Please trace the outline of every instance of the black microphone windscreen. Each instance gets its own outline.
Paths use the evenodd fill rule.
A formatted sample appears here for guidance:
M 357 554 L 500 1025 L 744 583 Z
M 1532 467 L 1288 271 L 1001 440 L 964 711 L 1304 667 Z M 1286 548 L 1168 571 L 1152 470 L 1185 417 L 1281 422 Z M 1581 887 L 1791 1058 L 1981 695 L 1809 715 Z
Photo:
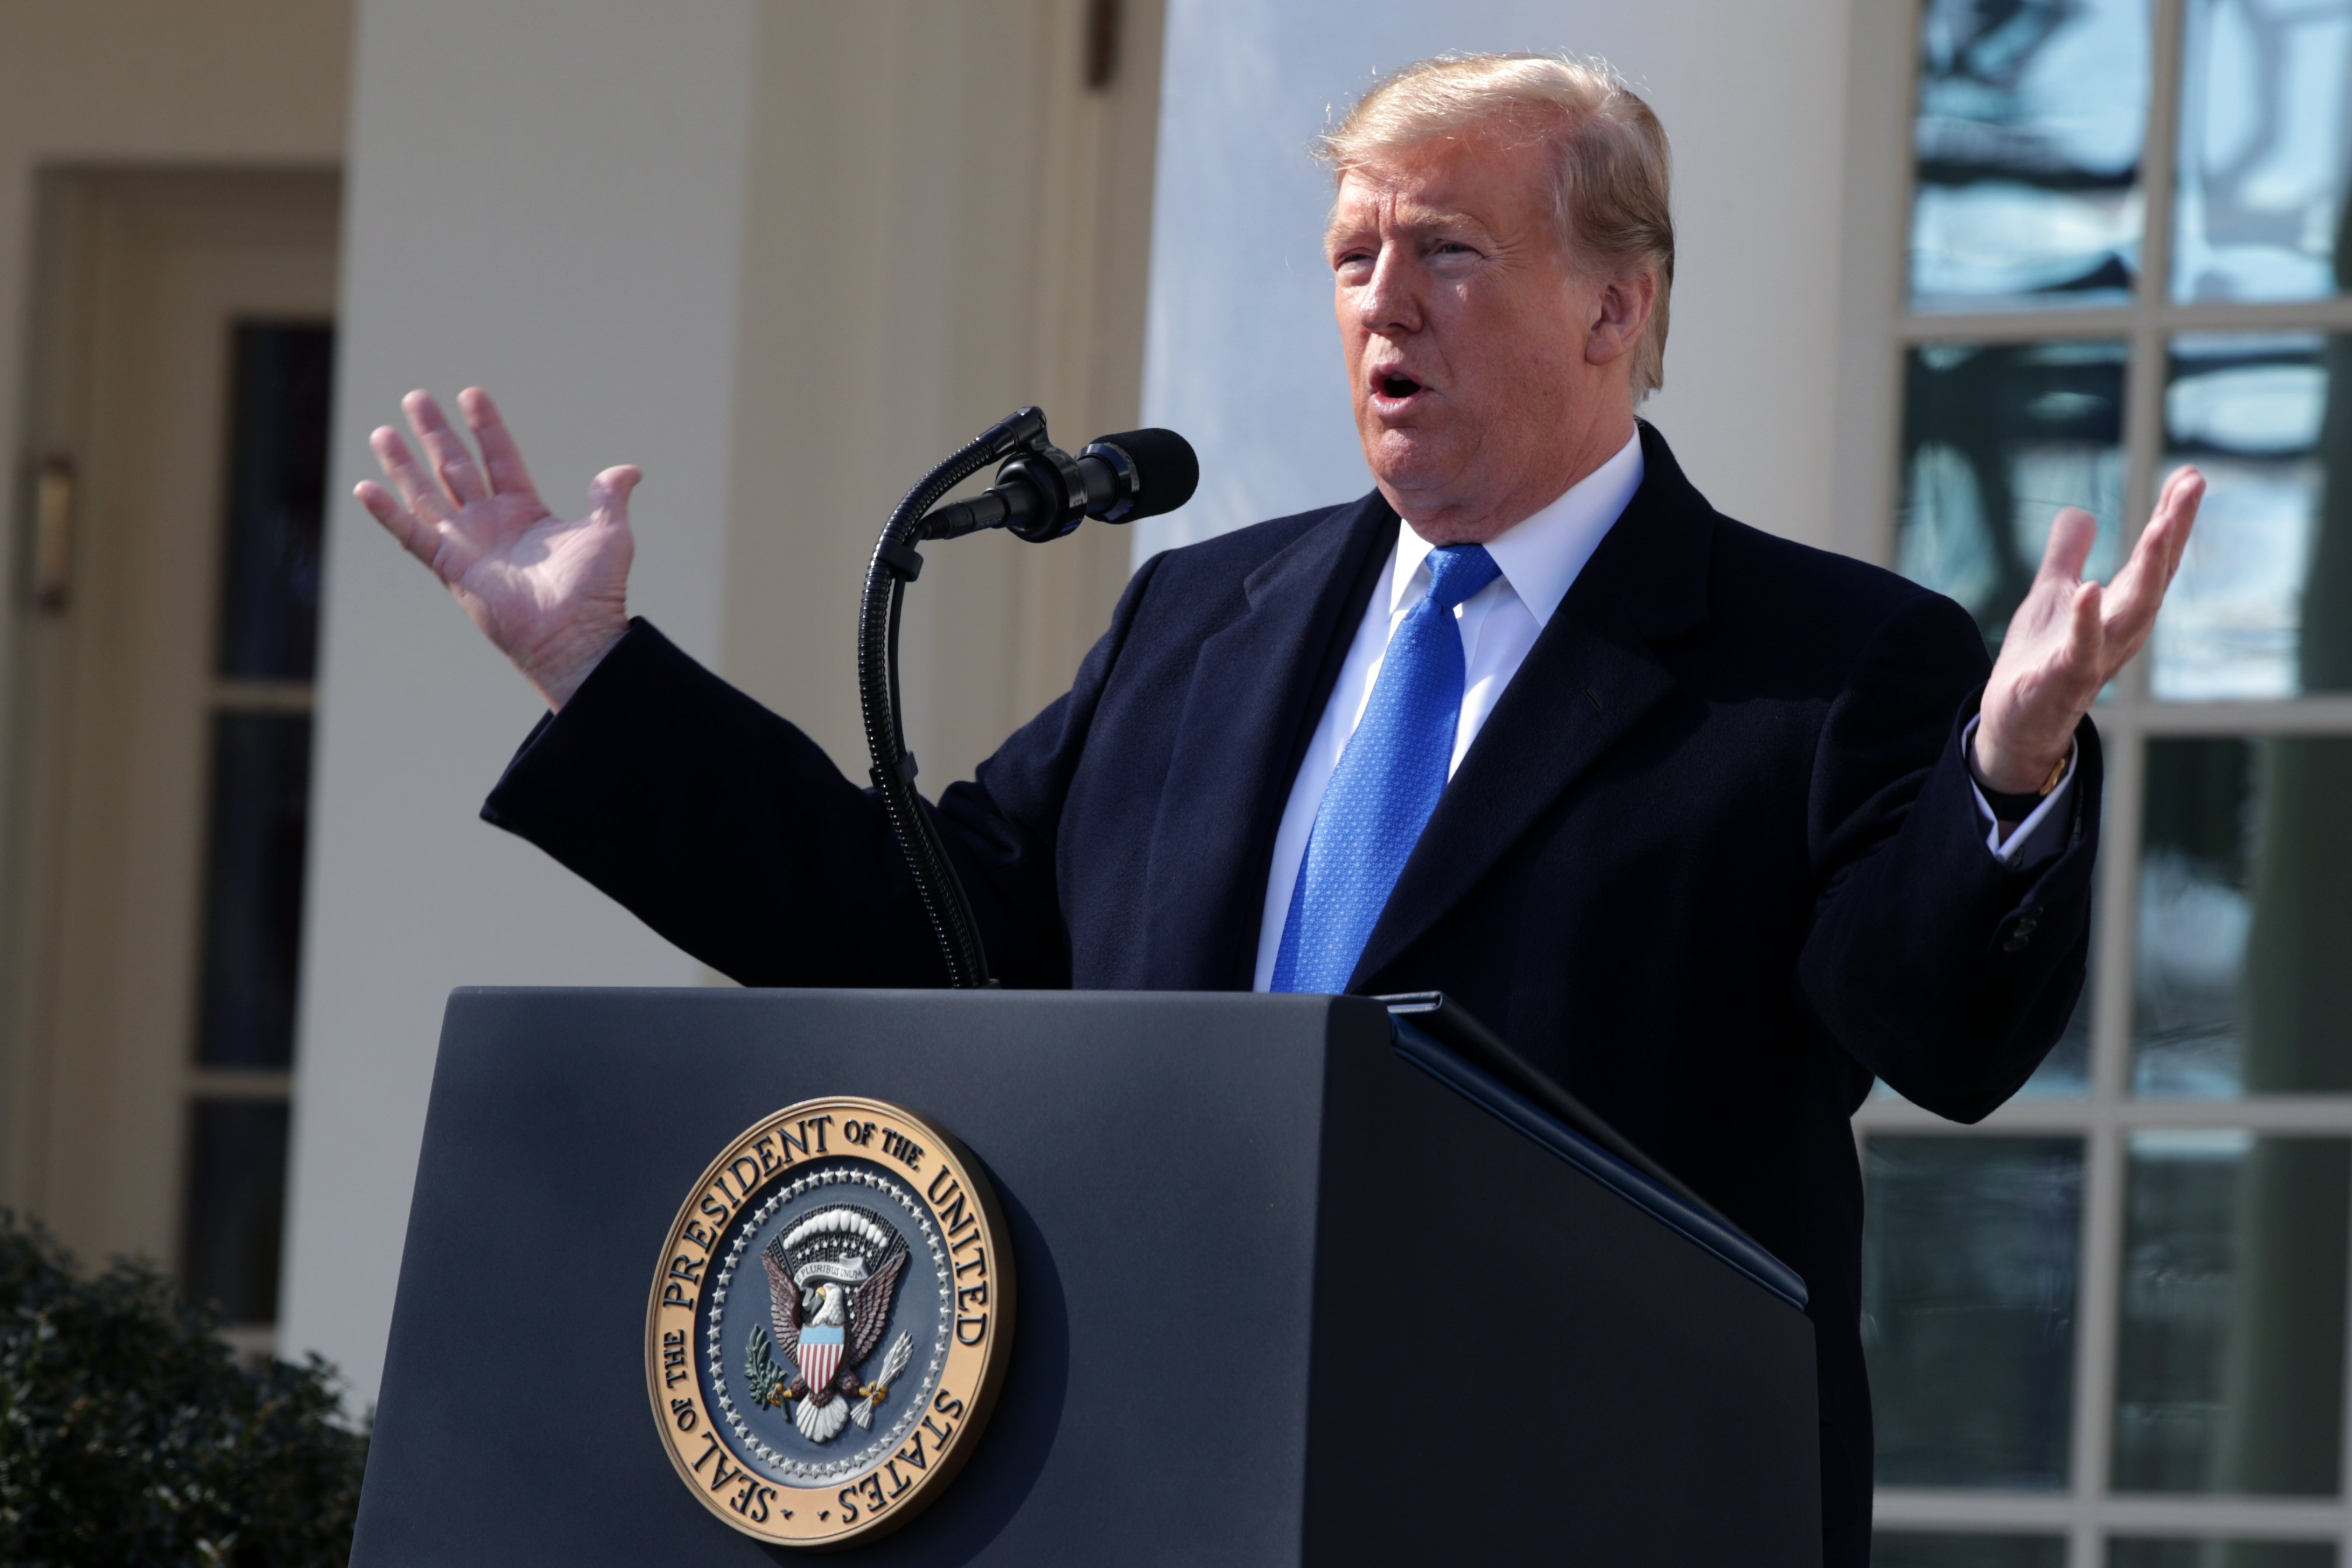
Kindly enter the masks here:
M 1193 496 L 1199 478 L 1198 458 L 1189 441 L 1176 432 L 1160 428 L 1147 428 L 1100 437 L 1096 444 L 1117 447 L 1133 462 L 1139 486 L 1130 511 L 1118 521 L 1125 522 L 1170 512 L 1184 505 Z

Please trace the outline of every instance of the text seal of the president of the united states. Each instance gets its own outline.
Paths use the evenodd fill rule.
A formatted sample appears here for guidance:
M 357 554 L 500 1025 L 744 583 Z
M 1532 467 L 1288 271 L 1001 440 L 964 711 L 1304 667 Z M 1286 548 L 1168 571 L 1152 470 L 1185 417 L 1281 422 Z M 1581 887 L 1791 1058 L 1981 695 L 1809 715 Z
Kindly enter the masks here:
M 1008 1235 L 989 1185 L 969 1153 L 939 1126 L 907 1110 L 879 1101 L 841 1097 L 803 1101 L 765 1118 L 741 1134 L 705 1171 L 668 1231 L 650 1298 L 646 1344 L 648 1387 L 664 1441 L 682 1479 L 721 1521 L 749 1534 L 783 1545 L 835 1546 L 886 1532 L 939 1494 L 977 1442 L 1006 1368 L 1015 1304 Z

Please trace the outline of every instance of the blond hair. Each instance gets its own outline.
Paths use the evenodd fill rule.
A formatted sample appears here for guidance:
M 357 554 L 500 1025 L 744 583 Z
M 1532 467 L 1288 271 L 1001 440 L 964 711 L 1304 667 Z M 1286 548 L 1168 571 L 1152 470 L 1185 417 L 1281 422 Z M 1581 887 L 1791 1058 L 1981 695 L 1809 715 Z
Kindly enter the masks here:
M 1612 68 L 1599 60 L 1531 54 L 1446 54 L 1416 62 L 1376 82 L 1315 145 L 1316 155 L 1331 168 L 1335 180 L 1380 157 L 1435 140 L 1501 133 L 1550 145 L 1556 153 L 1552 195 L 1562 246 L 1587 271 L 1647 270 L 1656 282 L 1653 311 L 1631 371 L 1635 401 L 1662 386 L 1675 247 L 1670 205 L 1670 150 L 1658 117 Z

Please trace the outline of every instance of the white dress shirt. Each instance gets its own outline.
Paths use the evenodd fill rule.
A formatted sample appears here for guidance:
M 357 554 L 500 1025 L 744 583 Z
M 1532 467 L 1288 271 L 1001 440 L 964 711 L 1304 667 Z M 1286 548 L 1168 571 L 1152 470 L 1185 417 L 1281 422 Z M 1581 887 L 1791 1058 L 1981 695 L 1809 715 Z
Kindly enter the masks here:
M 1449 780 L 1536 641 L 1591 555 L 1641 486 L 1644 471 L 1638 434 L 1609 459 L 1552 502 L 1486 544 L 1500 574 L 1453 611 L 1465 647 L 1465 688 L 1448 771 Z M 1396 543 L 1369 601 L 1289 794 L 1276 836 L 1262 912 L 1254 988 L 1269 989 L 1296 882 L 1319 807 L 1342 752 L 1368 706 L 1391 637 L 1406 614 L 1427 595 L 1429 542 L 1401 521 Z M 1979 791 L 1976 804 L 1988 828 L 1988 849 L 2010 866 L 2031 864 L 2056 852 L 2074 763 L 2071 755 L 2065 780 L 2027 821 L 2003 839 Z

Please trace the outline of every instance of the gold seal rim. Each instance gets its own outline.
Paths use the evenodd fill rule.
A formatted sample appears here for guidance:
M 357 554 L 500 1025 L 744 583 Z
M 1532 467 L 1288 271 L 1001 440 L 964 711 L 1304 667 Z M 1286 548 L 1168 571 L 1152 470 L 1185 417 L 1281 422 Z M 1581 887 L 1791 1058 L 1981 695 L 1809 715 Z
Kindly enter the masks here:
M 950 1485 L 984 1435 L 1007 1373 L 1017 1318 L 1018 1294 L 1009 1230 L 992 1183 L 968 1146 L 932 1118 L 898 1103 L 852 1095 L 825 1095 L 794 1102 L 761 1117 L 738 1134 L 704 1168 L 667 1229 L 648 1294 L 645 1339 L 645 1368 L 649 1402 L 664 1450 L 683 1484 L 722 1522 L 754 1540 L 799 1551 L 826 1551 L 867 1542 L 888 1534 L 926 1508 Z M 698 1340 L 705 1296 L 716 1271 L 705 1275 L 688 1304 L 685 1343 L 688 1398 L 698 1421 L 679 1431 L 665 1377 L 662 1310 L 680 1305 L 664 1295 L 681 1246 L 702 1249 L 706 1266 L 720 1255 L 685 1235 L 715 1186 L 731 1205 L 712 1242 L 737 1224 L 749 1199 L 735 1200 L 719 1179 L 762 1137 L 783 1126 L 828 1111 L 888 1119 L 916 1133 L 970 1198 L 984 1252 L 990 1326 L 977 1347 L 951 1341 L 937 1393 L 944 1393 L 950 1370 L 977 1363 L 978 1372 L 948 1447 L 877 1512 L 861 1508 L 856 1521 L 818 1533 L 784 1533 L 772 1518 L 765 1526 L 729 1505 L 726 1495 L 698 1477 L 680 1443 L 708 1430 L 727 1459 L 736 1457 L 703 1393 Z M 911 1173 L 894 1173 L 880 1153 L 835 1148 L 787 1160 L 782 1166 L 845 1159 L 861 1160 L 909 1183 L 938 1224 L 938 1205 Z M 887 1459 L 835 1493 L 861 1489 L 892 1461 Z M 824 1496 L 816 1489 L 792 1488 L 811 1500 Z

